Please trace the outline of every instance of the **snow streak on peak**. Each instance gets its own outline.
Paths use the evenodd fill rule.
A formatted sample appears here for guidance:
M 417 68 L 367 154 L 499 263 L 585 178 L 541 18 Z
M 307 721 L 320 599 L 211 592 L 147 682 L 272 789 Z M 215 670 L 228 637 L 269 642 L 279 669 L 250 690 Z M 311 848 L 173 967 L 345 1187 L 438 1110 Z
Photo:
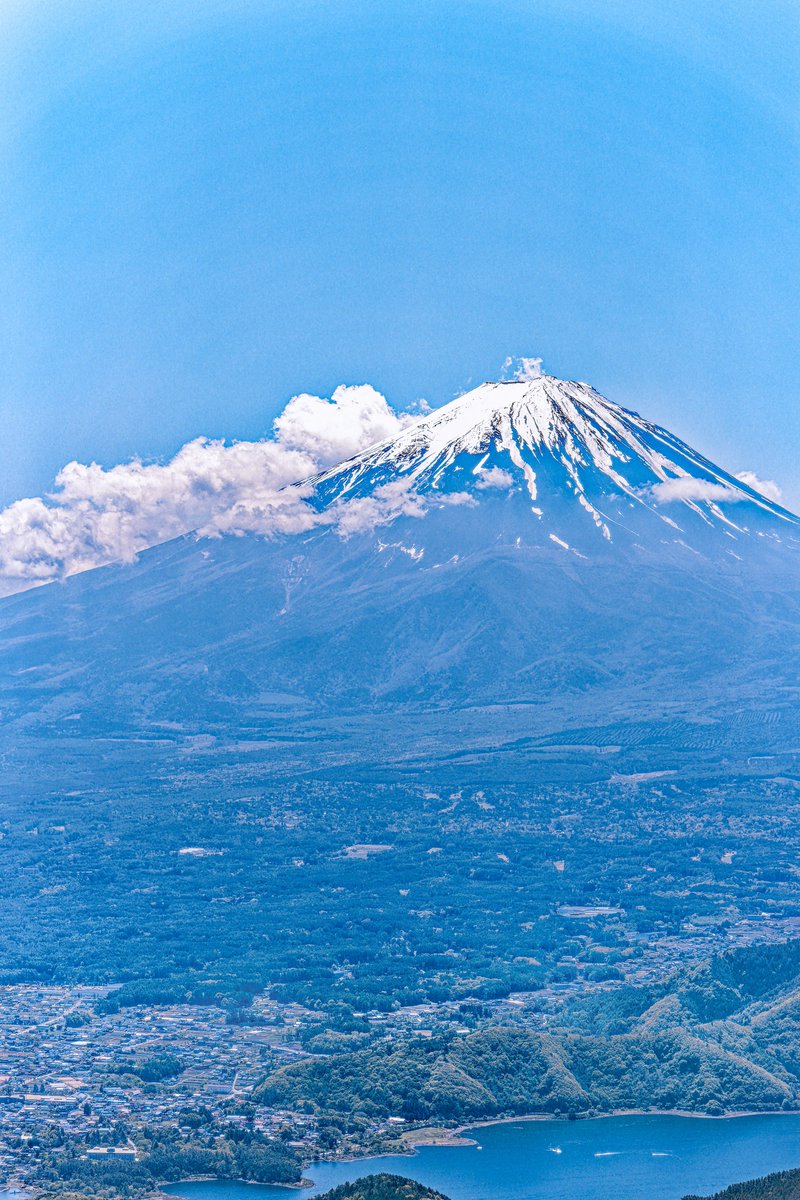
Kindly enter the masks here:
M 362 495 L 393 480 L 404 480 L 405 486 L 423 494 L 474 493 L 476 500 L 490 491 L 517 491 L 527 496 L 533 514 L 540 518 L 569 499 L 580 524 L 589 521 L 609 541 L 613 525 L 625 527 L 630 510 L 649 516 L 657 528 L 684 532 L 673 517 L 692 514 L 703 525 L 747 533 L 737 515 L 753 514 L 798 526 L 798 519 L 741 480 L 724 471 L 665 430 L 606 399 L 587 384 L 543 376 L 519 381 L 487 382 L 416 421 L 399 434 L 319 476 L 315 482 L 322 503 Z

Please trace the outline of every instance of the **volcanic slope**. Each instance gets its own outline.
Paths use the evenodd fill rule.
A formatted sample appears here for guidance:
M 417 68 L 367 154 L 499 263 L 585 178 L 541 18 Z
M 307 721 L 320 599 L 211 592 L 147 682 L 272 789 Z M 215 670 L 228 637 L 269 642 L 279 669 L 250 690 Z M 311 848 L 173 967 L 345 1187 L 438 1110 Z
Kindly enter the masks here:
M 417 421 L 399 435 L 303 484 L 314 513 L 310 532 L 277 538 L 179 539 L 143 553 L 135 564 L 97 570 L 0 601 L 0 711 L 11 737 L 66 739 L 159 737 L 178 745 L 201 735 L 218 747 L 258 744 L 290 771 L 350 768 L 409 771 L 433 764 L 526 776 L 567 753 L 589 756 L 607 772 L 671 769 L 691 756 L 730 764 L 761 754 L 791 755 L 799 744 L 796 665 L 800 639 L 800 520 L 668 433 L 588 387 L 544 376 L 528 382 L 487 383 Z

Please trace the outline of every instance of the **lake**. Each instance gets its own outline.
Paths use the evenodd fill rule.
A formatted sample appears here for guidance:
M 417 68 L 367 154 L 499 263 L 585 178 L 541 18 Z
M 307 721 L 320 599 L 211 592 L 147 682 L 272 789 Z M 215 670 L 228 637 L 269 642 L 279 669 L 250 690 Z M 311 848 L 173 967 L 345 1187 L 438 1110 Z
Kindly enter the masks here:
M 406 1175 L 435 1188 L 453 1200 L 557 1200 L 576 1195 L 582 1200 L 678 1200 L 686 1193 L 708 1194 L 729 1184 L 777 1170 L 800 1166 L 800 1114 L 712 1119 L 675 1116 L 640 1115 L 577 1121 L 533 1121 L 491 1125 L 471 1131 L 477 1147 L 423 1147 L 413 1156 L 389 1156 L 344 1163 L 319 1162 L 305 1170 L 314 1183 L 311 1188 L 287 1192 L 286 1188 L 230 1182 L 183 1183 L 165 1190 L 192 1200 L 285 1200 L 291 1196 L 304 1198 L 365 1174 L 384 1171 Z

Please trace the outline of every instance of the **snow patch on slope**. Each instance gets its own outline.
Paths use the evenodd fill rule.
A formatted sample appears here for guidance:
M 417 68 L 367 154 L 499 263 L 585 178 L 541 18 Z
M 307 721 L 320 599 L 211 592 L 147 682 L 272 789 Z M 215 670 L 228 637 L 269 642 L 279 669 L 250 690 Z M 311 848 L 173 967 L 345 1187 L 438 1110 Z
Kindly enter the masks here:
M 419 493 L 447 493 L 460 473 L 465 472 L 473 490 L 512 490 L 516 482 L 529 494 L 534 515 L 540 516 L 548 502 L 571 496 L 605 541 L 612 541 L 614 526 L 625 528 L 621 502 L 682 533 L 674 518 L 661 510 L 662 506 L 689 508 L 707 528 L 719 523 L 737 528 L 721 506 L 732 504 L 751 506 L 784 522 L 799 524 L 798 520 L 753 486 L 755 478 L 730 476 L 670 433 L 606 399 L 588 385 L 542 375 L 499 383 L 486 383 L 419 420 L 393 438 L 320 476 L 315 482 L 324 496 L 348 497 L 391 477 L 407 478 Z

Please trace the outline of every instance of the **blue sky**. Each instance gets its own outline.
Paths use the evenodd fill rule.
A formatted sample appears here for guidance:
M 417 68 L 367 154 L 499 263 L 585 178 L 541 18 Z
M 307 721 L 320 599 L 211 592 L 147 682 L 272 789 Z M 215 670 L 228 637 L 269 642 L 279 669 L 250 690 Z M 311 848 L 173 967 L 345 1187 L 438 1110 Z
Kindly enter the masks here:
M 798 367 L 800 8 L 780 0 L 724 4 L 563 1 L 291 4 L 232 0 L 165 0 L 159 5 L 7 0 L 1 17 L 0 277 L 5 303 L 0 339 L 0 411 L 3 433 L 0 503 L 47 490 L 57 470 L 70 459 L 103 463 L 168 455 L 194 435 L 258 438 L 296 391 L 330 394 L 335 385 L 369 382 L 400 408 L 423 396 L 435 405 L 496 372 L 507 354 L 542 355 L 547 371 L 591 382 L 611 397 L 667 425 L 732 470 L 749 469 L 780 481 L 788 502 L 800 507 L 800 371 Z

